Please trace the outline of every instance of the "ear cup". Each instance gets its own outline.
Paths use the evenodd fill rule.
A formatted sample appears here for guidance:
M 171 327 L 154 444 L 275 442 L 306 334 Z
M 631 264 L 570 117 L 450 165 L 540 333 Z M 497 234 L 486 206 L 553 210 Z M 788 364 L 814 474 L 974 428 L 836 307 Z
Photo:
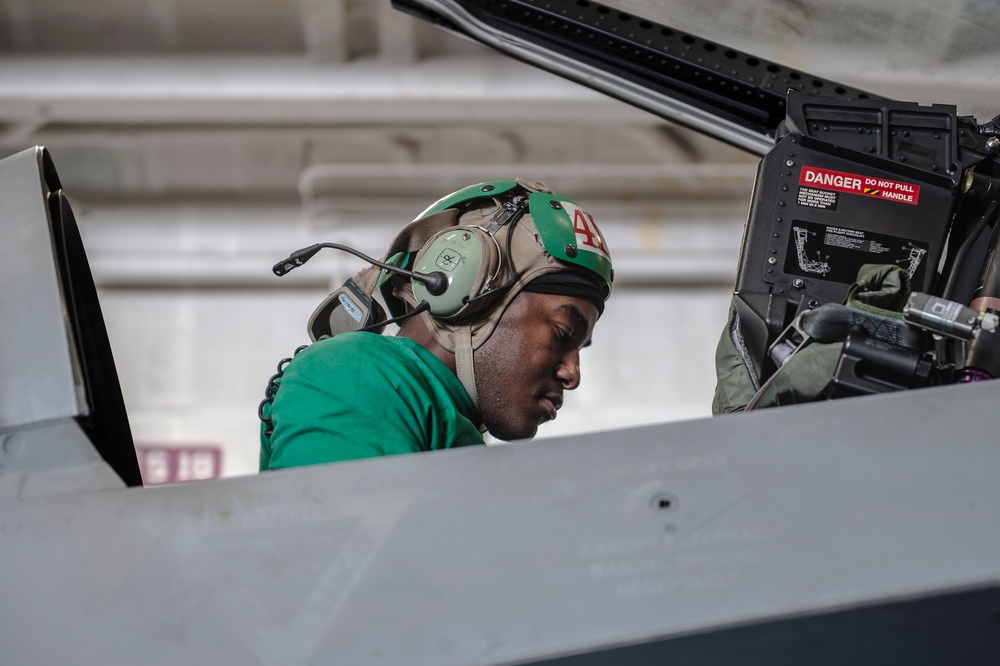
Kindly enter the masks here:
M 479 294 L 490 279 L 496 277 L 500 259 L 499 250 L 496 241 L 480 228 L 472 227 L 457 227 L 443 231 L 431 238 L 417 254 L 412 269 L 421 273 L 441 272 L 447 277 L 447 287 L 443 293 L 436 295 L 429 293 L 425 284 L 412 280 L 413 293 L 417 301 L 426 301 L 430 307 L 430 314 L 440 317 L 460 317 L 469 311 L 465 301 Z

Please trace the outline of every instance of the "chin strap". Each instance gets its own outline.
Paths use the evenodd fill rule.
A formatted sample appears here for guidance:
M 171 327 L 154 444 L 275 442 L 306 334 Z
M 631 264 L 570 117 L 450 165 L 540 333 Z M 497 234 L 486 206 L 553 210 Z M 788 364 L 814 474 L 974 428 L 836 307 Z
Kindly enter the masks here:
M 456 374 L 472 400 L 474 407 L 478 408 L 478 397 L 475 382 L 471 324 L 465 324 L 458 329 L 455 339 Z
M 455 346 L 456 374 L 460 382 L 466 390 L 476 411 L 479 411 L 479 402 L 476 387 L 474 365 L 474 351 L 472 345 L 472 323 L 461 325 L 455 336 Z M 485 432 L 485 428 L 482 423 L 478 425 L 480 432 Z

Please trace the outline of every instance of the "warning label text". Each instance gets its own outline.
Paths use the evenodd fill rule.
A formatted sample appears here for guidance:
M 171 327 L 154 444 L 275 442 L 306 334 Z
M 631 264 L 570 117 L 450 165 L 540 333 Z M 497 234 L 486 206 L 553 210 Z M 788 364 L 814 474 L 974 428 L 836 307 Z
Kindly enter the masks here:
M 823 209 L 836 210 L 838 196 L 836 192 L 808 187 L 800 187 L 798 191 L 797 199 L 796 203 L 800 206 Z
M 799 184 L 840 192 L 855 194 L 916 205 L 918 201 L 920 187 L 915 184 L 836 171 L 809 166 L 802 166 Z M 800 190 L 800 200 L 802 195 Z

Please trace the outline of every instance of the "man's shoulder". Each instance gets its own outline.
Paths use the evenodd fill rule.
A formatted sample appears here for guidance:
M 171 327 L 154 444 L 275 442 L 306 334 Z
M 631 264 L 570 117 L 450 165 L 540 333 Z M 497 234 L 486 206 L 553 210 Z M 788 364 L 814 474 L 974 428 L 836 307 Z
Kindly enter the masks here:
M 470 399 L 452 370 L 429 350 L 410 338 L 361 332 L 350 332 L 316 342 L 299 352 L 285 370 L 283 382 L 322 388 L 322 392 L 345 392 L 362 391 L 390 384 L 396 391 L 408 387 L 423 394 L 444 396 L 464 406 Z M 337 381 L 334 385 L 328 380 L 336 376 Z
M 374 368 L 377 374 L 383 374 L 379 369 L 395 368 L 399 371 L 421 374 L 431 373 L 437 376 L 446 367 L 433 354 L 418 343 L 407 338 L 362 332 L 351 332 L 315 342 L 297 354 L 289 368 L 294 372 L 310 374 L 314 372 L 340 372 L 370 374 Z
M 423 348 L 418 344 L 406 338 L 363 332 L 349 332 L 318 341 L 309 346 L 299 354 L 303 359 L 314 358 L 349 358 L 353 356 L 366 356 L 379 355 L 394 356 L 404 359 L 420 355 Z

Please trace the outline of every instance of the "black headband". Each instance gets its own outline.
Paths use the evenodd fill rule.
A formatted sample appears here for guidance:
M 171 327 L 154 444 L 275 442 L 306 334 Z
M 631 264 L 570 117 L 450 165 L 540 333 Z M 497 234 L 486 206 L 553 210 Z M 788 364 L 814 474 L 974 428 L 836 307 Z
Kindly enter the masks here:
M 603 314 L 605 303 L 604 293 L 606 289 L 599 278 L 579 271 L 561 271 L 541 275 L 527 284 L 522 290 L 527 292 L 564 295 L 583 298 L 592 302 L 598 310 L 599 316 Z

